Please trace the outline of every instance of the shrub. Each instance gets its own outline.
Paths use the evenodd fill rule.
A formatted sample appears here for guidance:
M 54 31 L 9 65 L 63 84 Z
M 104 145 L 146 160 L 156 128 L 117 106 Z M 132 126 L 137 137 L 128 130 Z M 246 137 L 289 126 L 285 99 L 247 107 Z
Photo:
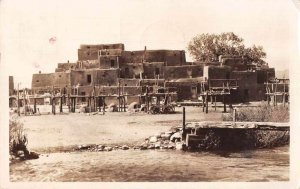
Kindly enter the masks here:
M 23 124 L 21 123 L 16 115 L 14 115 L 10 117 L 9 124 L 9 149 L 11 154 L 16 154 L 19 150 L 24 151 L 25 155 L 27 154 L 25 153 L 29 153 L 26 146 L 27 146 L 28 140 L 27 142 L 27 138 L 24 132 Z
M 237 110 L 236 117 L 236 121 L 255 122 L 289 122 L 289 108 L 287 105 L 286 107 L 282 106 L 271 106 L 263 102 L 260 106 L 256 107 L 246 107 L 238 109 Z M 233 119 L 233 115 L 231 114 L 223 114 L 223 121 L 232 121 Z

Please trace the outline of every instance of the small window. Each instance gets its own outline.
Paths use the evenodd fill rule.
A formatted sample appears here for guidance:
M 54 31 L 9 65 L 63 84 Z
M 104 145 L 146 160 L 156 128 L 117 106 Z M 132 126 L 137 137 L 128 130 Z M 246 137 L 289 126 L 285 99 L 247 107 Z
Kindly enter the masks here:
M 115 60 L 111 60 L 111 68 L 115 67 Z
M 87 46 L 88 50 L 90 47 L 91 46 Z
M 36 80 L 36 82 L 39 82 L 39 80 Z
M 58 76 L 61 77 L 61 75 Z
M 88 51 L 87 53 L 88 57 L 90 54 Z
M 92 79 L 90 74 L 88 75 L 87 76 L 87 82 L 90 83 L 91 83 Z
M 124 85 L 127 86 L 127 84 Z

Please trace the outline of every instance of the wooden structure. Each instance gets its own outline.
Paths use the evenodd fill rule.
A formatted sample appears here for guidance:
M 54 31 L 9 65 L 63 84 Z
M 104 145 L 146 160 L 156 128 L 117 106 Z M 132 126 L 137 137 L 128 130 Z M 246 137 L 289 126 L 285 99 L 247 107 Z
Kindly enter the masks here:
M 211 103 L 214 104 L 215 112 L 216 110 L 216 105 L 217 97 L 221 97 L 223 100 L 224 108 L 224 112 L 226 112 L 226 104 L 228 100 L 229 102 L 227 103 L 231 104 L 231 100 L 230 98 L 232 89 L 233 90 L 237 90 L 239 86 L 238 85 L 238 80 L 234 79 L 209 79 L 211 80 L 201 82 L 201 90 L 200 95 L 202 98 L 202 104 L 203 112 L 204 112 L 208 113 L 208 102 L 210 98 Z
M 265 93 L 266 95 L 268 104 L 270 104 L 271 101 L 274 106 L 277 106 L 278 102 L 281 101 L 283 105 L 284 106 L 285 106 L 287 102 L 289 105 L 289 79 L 277 79 L 270 83 L 265 83 L 266 93 Z M 282 97 L 282 99 L 280 100 L 279 101 L 279 97 Z

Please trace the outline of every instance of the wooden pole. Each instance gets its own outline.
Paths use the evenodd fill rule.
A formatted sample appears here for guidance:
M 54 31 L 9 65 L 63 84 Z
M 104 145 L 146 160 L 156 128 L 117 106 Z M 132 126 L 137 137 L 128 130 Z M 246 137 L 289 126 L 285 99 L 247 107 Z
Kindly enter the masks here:
M 23 98 L 24 112 L 25 117 L 26 115 L 26 105 L 25 92 L 25 87 L 23 90 Z
M 183 127 L 182 132 L 182 140 L 185 140 L 186 136 L 186 131 L 185 126 L 186 128 L 186 123 L 184 122 L 186 122 L 185 107 L 183 107 L 183 116 L 182 129 Z
M 121 109 L 121 105 L 120 92 L 120 79 L 118 82 L 118 110 L 120 113 Z
M 205 97 L 206 96 L 202 95 L 202 110 L 204 113 L 205 109 Z
M 20 104 L 19 99 L 20 101 L 19 96 L 19 84 L 18 82 L 17 95 L 17 108 L 18 116 L 20 116 Z
M 70 94 L 68 94 L 68 100 L 67 98 L 68 104 L 68 109 L 70 113 L 71 111 L 71 107 L 70 109 L 71 106 L 70 105 L 71 103 Z
M 228 112 L 226 110 L 226 97 L 224 93 L 223 95 L 223 99 L 224 109 L 224 113 Z
M 92 98 L 93 97 L 89 96 L 89 113 L 91 113 L 92 109 Z
M 103 97 L 103 116 L 105 113 L 105 97 Z
M 63 111 L 63 96 L 61 94 L 60 101 L 60 113 L 64 112 Z
M 233 112 L 233 121 L 236 122 L 236 109 L 234 107 Z
M 215 94 L 214 99 L 215 110 L 215 112 L 217 107 L 216 104 L 216 98 L 217 96 Z
M 284 108 L 285 106 L 285 100 L 286 102 L 285 97 L 285 80 L 284 82 L 284 86 L 283 97 L 283 101 L 282 99 L 283 103 Z
M 37 110 L 36 109 L 36 98 L 34 96 L 34 107 L 33 112 L 35 115 Z
M 205 99 L 206 107 L 205 106 L 206 110 L 207 111 L 205 111 L 207 115 L 208 113 L 208 93 L 207 91 Z

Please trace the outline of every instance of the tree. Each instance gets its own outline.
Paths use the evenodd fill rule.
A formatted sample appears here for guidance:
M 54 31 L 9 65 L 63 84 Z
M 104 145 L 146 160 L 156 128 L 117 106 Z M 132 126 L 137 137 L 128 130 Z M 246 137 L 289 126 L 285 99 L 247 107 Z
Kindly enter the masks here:
M 224 55 L 243 56 L 248 64 L 250 63 L 254 63 L 258 65 L 264 65 L 267 63 L 262 59 L 266 57 L 266 55 L 262 46 L 253 46 L 248 48 L 247 49 L 243 43 L 243 39 L 232 32 L 227 33 L 215 34 L 202 34 L 198 35 L 191 40 L 188 45 L 188 51 L 196 61 L 208 62 L 213 61 L 217 61 L 220 55 Z

